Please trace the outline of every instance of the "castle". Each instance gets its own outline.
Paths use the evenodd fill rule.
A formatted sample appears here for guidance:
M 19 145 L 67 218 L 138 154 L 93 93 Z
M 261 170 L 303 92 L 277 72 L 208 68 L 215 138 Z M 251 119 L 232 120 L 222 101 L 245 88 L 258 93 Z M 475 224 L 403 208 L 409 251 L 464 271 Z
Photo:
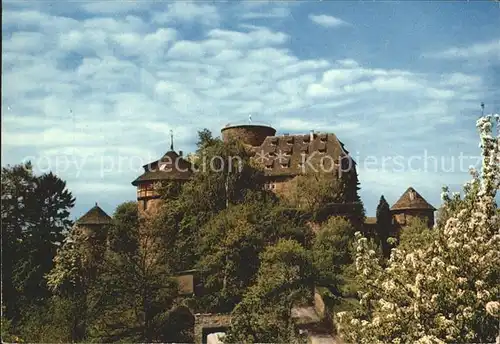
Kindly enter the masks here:
M 276 130 L 272 126 L 252 124 L 242 124 L 240 125 L 228 125 L 221 129 L 222 139 L 227 142 L 232 139 L 240 140 L 253 155 L 253 159 L 259 162 L 263 167 L 266 182 L 265 187 L 282 197 L 287 197 L 290 190 L 291 182 L 298 176 L 311 171 L 318 171 L 318 166 L 326 162 L 334 165 L 326 167 L 336 173 L 339 169 L 331 168 L 336 166 L 343 172 L 355 176 L 350 180 L 352 193 L 345 196 L 347 203 L 354 203 L 357 184 L 356 164 L 350 157 L 342 142 L 332 133 L 321 133 L 311 132 L 307 134 L 291 135 L 287 134 L 276 136 Z M 153 213 L 162 202 L 157 188 L 158 182 L 171 181 L 182 183 L 189 181 L 195 172 L 190 161 L 184 157 L 182 151 L 176 152 L 171 144 L 170 149 L 159 159 L 143 166 L 145 172 L 137 177 L 131 184 L 137 188 L 137 196 L 139 214 Z M 436 209 L 431 205 L 413 188 L 409 187 L 391 208 L 393 223 L 396 227 L 402 228 L 414 218 L 418 218 L 427 223 L 430 229 L 434 224 L 434 213 Z M 109 216 L 97 205 L 76 222 L 81 226 L 92 227 L 92 231 L 109 222 Z M 366 217 L 365 226 L 369 228 L 375 226 L 377 220 L 373 217 Z
M 282 197 L 287 197 L 290 189 L 291 181 L 297 176 L 313 171 L 318 171 L 320 167 L 333 173 L 340 171 L 351 174 L 350 186 L 351 194 L 346 195 L 345 203 L 354 203 L 357 189 L 357 178 L 355 162 L 351 159 L 342 142 L 332 133 L 317 133 L 313 132 L 303 135 L 286 135 L 276 136 L 276 131 L 273 127 L 265 125 L 245 124 L 241 125 L 228 125 L 221 130 L 222 138 L 225 142 L 234 139 L 241 141 L 253 155 L 254 159 L 263 165 L 266 182 L 265 187 Z M 151 212 L 157 209 L 161 201 L 154 183 L 167 180 L 183 183 L 190 180 L 194 172 L 189 161 L 183 157 L 182 151 L 176 152 L 172 148 L 159 159 L 143 166 L 145 172 L 131 183 L 137 187 L 137 199 L 140 213 Z M 417 191 L 410 187 L 392 207 L 392 212 L 395 226 L 405 226 L 411 218 L 416 217 L 423 219 L 431 228 L 434 223 L 434 213 L 436 209 L 425 200 Z M 368 227 L 373 223 L 373 218 L 367 218 L 366 223 Z
M 326 169 L 335 173 L 340 170 L 354 178 L 346 178 L 350 184 L 343 203 L 336 205 L 355 204 L 357 199 L 358 182 L 355 163 L 336 135 L 332 133 L 320 133 L 312 132 L 302 135 L 286 135 L 276 136 L 275 128 L 265 125 L 244 124 L 240 125 L 226 125 L 221 131 L 223 141 L 239 140 L 251 154 L 252 158 L 263 167 L 266 188 L 281 197 L 288 197 L 293 180 L 298 176 L 308 173 L 327 163 Z M 182 151 L 175 152 L 172 143 L 170 149 L 159 159 L 143 166 L 144 172 L 131 183 L 137 188 L 138 211 L 140 215 L 154 214 L 162 203 L 158 188 L 159 182 L 168 181 L 184 183 L 190 180 L 195 172 L 191 162 L 183 156 Z M 434 224 L 434 213 L 436 209 L 431 205 L 413 188 L 409 187 L 391 208 L 394 228 L 404 228 L 414 217 L 424 220 L 430 229 Z M 226 314 L 195 314 L 194 330 L 196 342 L 205 342 L 208 334 L 228 327 L 230 317 Z M 100 232 L 100 228 L 111 223 L 111 219 L 97 204 L 76 222 L 76 226 L 83 229 L 90 236 Z M 181 294 L 195 294 L 195 272 L 179 272 L 178 278 Z M 368 232 L 376 229 L 376 218 L 366 217 L 364 225 Z M 334 206 L 334 212 L 328 216 L 349 216 L 349 210 Z M 315 310 L 309 311 L 304 311 L 316 314 Z M 315 294 L 315 308 L 317 298 Z

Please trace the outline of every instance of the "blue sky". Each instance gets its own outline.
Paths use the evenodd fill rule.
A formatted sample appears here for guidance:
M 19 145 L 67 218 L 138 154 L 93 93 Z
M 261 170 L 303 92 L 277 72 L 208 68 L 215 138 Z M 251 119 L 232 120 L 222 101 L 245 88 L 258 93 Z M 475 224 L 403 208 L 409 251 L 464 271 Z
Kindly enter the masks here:
M 447 185 L 456 192 L 468 178 L 467 167 L 478 164 L 479 149 L 475 121 L 481 112 L 480 104 L 484 101 L 486 112 L 500 113 L 500 5 L 492 1 L 450 2 L 403 1 L 399 2 L 323 1 L 288 2 L 278 1 L 175 2 L 111 1 L 4 1 L 2 28 L 2 165 L 19 163 L 29 157 L 39 171 L 53 170 L 66 180 L 77 201 L 73 216 L 79 217 L 97 201 L 110 214 L 119 203 L 135 199 L 135 189 L 130 183 L 141 171 L 141 166 L 161 156 L 169 147 L 169 129 L 175 132 L 175 147 L 187 153 L 194 150 L 197 129 L 209 128 L 216 136 L 225 124 L 246 121 L 250 113 L 254 121 L 272 124 L 280 133 L 335 132 L 358 162 L 361 193 L 368 215 L 373 215 L 381 193 L 392 204 L 411 185 L 435 206 L 439 206 L 441 187 Z

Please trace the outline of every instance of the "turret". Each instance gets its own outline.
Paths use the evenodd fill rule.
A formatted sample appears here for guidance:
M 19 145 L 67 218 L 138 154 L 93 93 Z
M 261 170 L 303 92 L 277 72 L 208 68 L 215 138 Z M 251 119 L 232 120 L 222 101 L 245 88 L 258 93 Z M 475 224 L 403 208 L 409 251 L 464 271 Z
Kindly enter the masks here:
M 112 220 L 110 216 L 99 207 L 97 203 L 90 210 L 76 221 L 74 231 L 80 235 L 82 240 L 80 249 L 81 259 L 88 273 L 86 278 L 94 278 L 95 276 L 97 264 L 102 260 L 104 252 L 104 248 L 107 243 L 107 226 L 112 224 Z
M 75 225 L 87 238 L 92 239 L 106 238 L 105 227 L 111 224 L 112 220 L 110 216 L 95 203 L 95 206 L 93 207 L 86 213 L 76 221 Z
M 434 212 L 437 210 L 425 200 L 413 187 L 409 187 L 391 208 L 391 212 L 396 226 L 402 227 L 407 225 L 412 218 L 418 218 L 426 222 L 429 228 L 434 227 Z
M 179 154 L 172 150 L 170 150 L 161 158 L 143 166 L 145 172 L 131 183 L 137 187 L 137 198 L 139 210 L 141 214 L 146 211 L 151 212 L 158 209 L 161 201 L 158 189 L 162 181 L 172 181 L 178 183 L 182 183 L 189 180 L 192 175 L 192 168 L 191 163 L 186 160 Z
M 225 142 L 229 141 L 231 139 L 235 139 L 239 140 L 243 143 L 249 145 L 253 147 L 257 147 L 261 145 L 268 136 L 274 136 L 276 132 L 275 128 L 265 125 L 255 125 L 251 124 L 237 125 L 228 125 L 221 130 L 222 137 Z

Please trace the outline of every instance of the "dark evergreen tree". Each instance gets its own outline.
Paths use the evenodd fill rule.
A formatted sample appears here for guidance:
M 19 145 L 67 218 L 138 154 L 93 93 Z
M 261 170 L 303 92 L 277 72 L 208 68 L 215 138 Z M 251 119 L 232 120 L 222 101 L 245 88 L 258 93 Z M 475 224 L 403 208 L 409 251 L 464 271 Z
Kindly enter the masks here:
M 387 239 L 395 234 L 393 229 L 392 218 L 390 207 L 388 203 L 382 194 L 376 212 L 376 221 L 377 219 L 376 227 L 377 233 L 375 234 L 377 238 L 376 238 L 380 243 L 381 248 L 384 256 L 388 257 L 390 254 L 391 245 L 387 241 Z

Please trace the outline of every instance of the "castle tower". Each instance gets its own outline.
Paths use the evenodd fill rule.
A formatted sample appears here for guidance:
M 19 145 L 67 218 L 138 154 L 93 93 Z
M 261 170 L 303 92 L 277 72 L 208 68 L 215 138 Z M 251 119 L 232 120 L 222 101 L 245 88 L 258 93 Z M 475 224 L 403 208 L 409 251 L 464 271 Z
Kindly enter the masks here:
M 137 199 L 140 214 L 144 214 L 146 211 L 151 213 L 159 207 L 161 201 L 158 189 L 162 181 L 173 181 L 178 183 L 182 183 L 189 180 L 192 175 L 192 168 L 191 163 L 186 160 L 182 157 L 182 152 L 178 154 L 172 149 L 161 158 L 143 166 L 145 172 L 131 183 L 137 187 Z
M 425 200 L 413 187 L 409 187 L 391 208 L 391 212 L 396 225 L 400 227 L 407 225 L 412 218 L 419 218 L 425 221 L 430 229 L 434 226 L 434 212 L 437 210 Z
M 77 228 L 88 238 L 91 239 L 91 238 L 98 239 L 106 236 L 105 230 L 104 226 L 112 224 L 112 220 L 110 216 L 96 204 L 91 209 L 76 221 L 75 226 Z
M 270 126 L 264 125 L 244 124 L 242 125 L 226 125 L 221 131 L 222 136 L 223 140 L 227 142 L 231 139 L 237 139 L 241 141 L 245 144 L 249 145 L 253 147 L 257 147 L 261 145 L 268 136 L 275 136 L 276 130 Z
M 83 240 L 82 253 L 82 261 L 87 270 L 86 278 L 95 278 L 95 276 L 97 263 L 102 260 L 104 252 L 104 247 L 107 243 L 107 233 L 106 226 L 112 224 L 112 220 L 110 216 L 99 207 L 97 203 L 90 210 L 76 221 L 74 230 L 81 235 Z

